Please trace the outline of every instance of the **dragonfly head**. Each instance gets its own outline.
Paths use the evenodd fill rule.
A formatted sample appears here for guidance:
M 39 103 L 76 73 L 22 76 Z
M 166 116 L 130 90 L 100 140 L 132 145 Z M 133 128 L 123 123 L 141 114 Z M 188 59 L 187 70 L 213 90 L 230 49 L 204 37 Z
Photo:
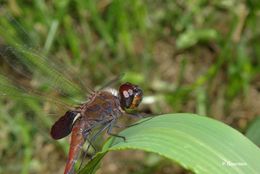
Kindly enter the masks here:
M 123 84 L 122 84 L 119 89 L 119 94 L 121 106 L 124 109 L 136 109 L 142 100 L 143 96 L 143 92 L 142 92 L 141 88 L 136 85 L 132 84 L 128 82 Z

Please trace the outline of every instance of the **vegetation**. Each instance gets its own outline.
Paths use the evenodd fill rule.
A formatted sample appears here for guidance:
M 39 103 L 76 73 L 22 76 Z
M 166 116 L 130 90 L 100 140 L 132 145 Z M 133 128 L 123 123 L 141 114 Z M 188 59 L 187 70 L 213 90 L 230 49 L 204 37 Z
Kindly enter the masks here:
M 207 1 L 203 0 L 191 1 L 141 1 L 137 0 L 125 1 L 116 0 L 112 1 L 103 0 L 99 1 L 67 1 L 46 1 L 10 1 L 2 2 L 0 6 L 0 92 L 0 108 L 1 112 L 0 121 L 1 132 L 0 155 L 0 173 L 62 173 L 65 165 L 69 144 L 67 139 L 55 141 L 50 138 L 49 131 L 52 124 L 60 116 L 71 106 L 86 99 L 84 95 L 88 87 L 96 89 L 115 77 L 125 74 L 121 81 L 129 81 L 139 84 L 143 89 L 146 96 L 140 110 L 143 112 L 156 114 L 161 113 L 186 112 L 209 116 L 214 119 L 221 121 L 245 134 L 259 146 L 259 140 L 260 130 L 257 121 L 260 114 L 260 87 L 259 81 L 260 77 L 259 26 L 260 3 L 254 0 L 246 1 Z M 127 143 L 111 144 L 112 138 L 105 143 L 102 151 L 85 167 L 87 168 L 106 154 L 100 169 L 100 173 L 183 173 L 198 172 L 194 163 L 186 163 L 174 157 L 172 158 L 177 164 L 155 154 L 139 151 L 123 151 L 106 153 L 107 150 L 126 149 Z M 237 145 L 231 153 L 239 158 L 243 150 L 259 153 L 259 149 L 237 132 L 221 124 L 208 119 L 199 117 L 194 122 L 190 122 L 178 115 L 171 118 L 175 121 L 179 119 L 196 129 L 196 121 L 209 120 L 203 126 L 206 130 L 213 131 L 209 125 L 222 125 L 216 128 L 216 133 L 209 133 L 214 137 L 219 135 L 219 146 L 229 147 L 231 141 L 220 139 L 225 137 L 220 127 L 229 132 L 235 132 Z M 142 129 L 143 124 L 129 128 L 121 133 L 131 137 L 133 132 Z M 186 127 L 179 127 L 173 122 L 170 132 Z M 214 158 L 205 150 L 198 148 L 199 152 Z M 121 123 L 128 125 L 131 119 L 124 118 Z M 148 125 L 153 126 L 156 119 L 148 121 Z M 211 141 L 206 146 L 216 146 Z M 239 168 L 239 173 L 245 173 L 244 169 Z M 250 160 L 259 158 L 253 156 Z M 143 147 L 135 148 L 145 150 Z M 244 139 L 239 144 L 239 139 Z M 199 139 L 205 138 L 201 135 Z M 244 148 L 249 146 L 253 148 Z M 156 152 L 151 150 L 145 151 Z

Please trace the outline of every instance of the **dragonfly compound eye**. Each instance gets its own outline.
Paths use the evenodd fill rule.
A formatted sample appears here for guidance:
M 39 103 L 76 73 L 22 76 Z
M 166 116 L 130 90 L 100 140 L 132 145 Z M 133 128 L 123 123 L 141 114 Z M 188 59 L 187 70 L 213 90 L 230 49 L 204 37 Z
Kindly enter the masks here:
M 127 82 L 127 83 L 121 85 L 119 89 L 119 93 L 121 106 L 123 109 L 136 109 L 142 100 L 143 93 L 141 89 L 136 85 L 130 84 L 132 83 Z

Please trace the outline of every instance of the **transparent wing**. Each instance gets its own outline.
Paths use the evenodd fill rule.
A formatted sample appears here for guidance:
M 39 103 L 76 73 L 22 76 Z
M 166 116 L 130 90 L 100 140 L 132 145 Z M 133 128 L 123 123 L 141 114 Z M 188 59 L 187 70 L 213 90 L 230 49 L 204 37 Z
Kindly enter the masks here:
M 64 96 L 72 96 L 76 101 L 80 101 L 84 100 L 83 96 L 85 96 L 81 94 L 89 93 L 91 90 L 86 87 L 87 85 L 83 84 L 78 75 L 74 75 L 77 73 L 73 73 L 71 68 L 56 61 L 56 59 L 52 59 L 42 56 L 42 54 L 34 48 L 32 47 L 33 43 L 29 36 L 26 32 L 24 28 L 7 12 L 0 13 L 1 16 L 0 21 L 0 35 L 3 36 L 0 40 L 0 60 L 2 64 L 6 64 L 13 70 L 7 75 L 12 77 L 15 73 L 20 75 L 24 78 L 31 80 L 33 79 L 35 84 L 44 84 L 50 88 L 52 88 Z M 13 33 L 12 35 L 8 34 L 7 36 L 4 32 L 8 30 L 13 32 L 7 32 L 9 33 Z M 70 74 L 74 74 L 73 78 L 71 78 Z
M 9 80 L 10 76 L 8 79 L 5 75 L 0 74 L 0 97 L 3 98 L 7 98 L 14 99 L 19 101 L 25 100 L 42 101 L 46 101 L 56 104 L 54 105 L 58 105 L 61 107 L 65 109 L 71 109 L 74 104 L 75 106 L 75 103 L 70 100 L 66 100 L 66 98 L 56 97 L 54 95 L 50 96 L 51 95 L 45 95 L 42 93 L 35 91 L 31 91 L 27 89 L 23 89 L 21 86 L 13 84 L 14 83 Z

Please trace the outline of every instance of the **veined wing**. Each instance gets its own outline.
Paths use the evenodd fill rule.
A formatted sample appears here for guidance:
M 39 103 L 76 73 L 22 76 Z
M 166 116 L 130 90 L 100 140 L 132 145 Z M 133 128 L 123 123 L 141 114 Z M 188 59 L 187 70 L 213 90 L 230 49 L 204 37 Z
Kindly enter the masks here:
M 61 64 L 52 59 L 42 56 L 44 54 L 35 51 L 36 49 L 32 48 L 30 43 L 32 43 L 29 36 L 21 26 L 10 14 L 6 13 L 4 15 L 0 13 L 3 17 L 0 18 L 0 35 L 4 37 L 0 41 L 0 56 L 2 61 L 9 65 L 13 70 L 13 72 L 16 72 L 24 77 L 28 78 L 30 81 L 33 77 L 35 81 L 41 81 L 36 83 L 40 84 L 43 82 L 57 91 L 62 95 L 66 96 L 72 96 L 77 99 L 78 101 L 82 100 L 82 94 L 90 91 L 85 86 L 74 72 L 74 79 L 70 75 L 72 71 L 71 68 L 66 68 L 66 66 L 57 66 Z M 12 35 L 8 34 L 7 36 L 5 33 L 6 30 L 11 31 Z M 9 76 L 13 74 L 12 73 L 7 75 Z M 80 98 L 76 98 L 77 96 Z
M 84 90 L 79 87 L 76 83 L 74 83 L 63 74 L 52 66 L 52 64 L 45 59 L 41 57 L 37 54 L 27 50 L 24 48 L 17 45 L 16 47 L 6 46 L 0 45 L 0 55 L 4 63 L 8 64 L 3 66 L 8 66 L 12 68 L 11 73 L 7 76 L 11 76 L 16 73 L 22 76 L 22 78 L 26 78 L 29 80 L 35 80 L 39 84 L 42 82 L 44 82 L 62 95 L 67 96 L 65 95 L 70 95 L 74 96 L 78 95 L 81 96 Z M 40 80 L 41 82 L 37 81 Z M 26 70 L 26 72 L 23 71 Z
M 41 102 L 41 101 L 45 101 L 50 102 L 54 104 L 64 108 L 65 109 L 71 109 L 76 103 L 66 99 L 67 98 L 55 97 L 53 94 L 52 96 L 48 95 L 44 95 L 44 93 L 33 90 L 31 91 L 28 89 L 23 89 L 20 85 L 16 85 L 11 82 L 7 77 L 0 74 L 0 98 L 7 98 L 11 99 L 13 98 L 16 100 L 31 100 Z

